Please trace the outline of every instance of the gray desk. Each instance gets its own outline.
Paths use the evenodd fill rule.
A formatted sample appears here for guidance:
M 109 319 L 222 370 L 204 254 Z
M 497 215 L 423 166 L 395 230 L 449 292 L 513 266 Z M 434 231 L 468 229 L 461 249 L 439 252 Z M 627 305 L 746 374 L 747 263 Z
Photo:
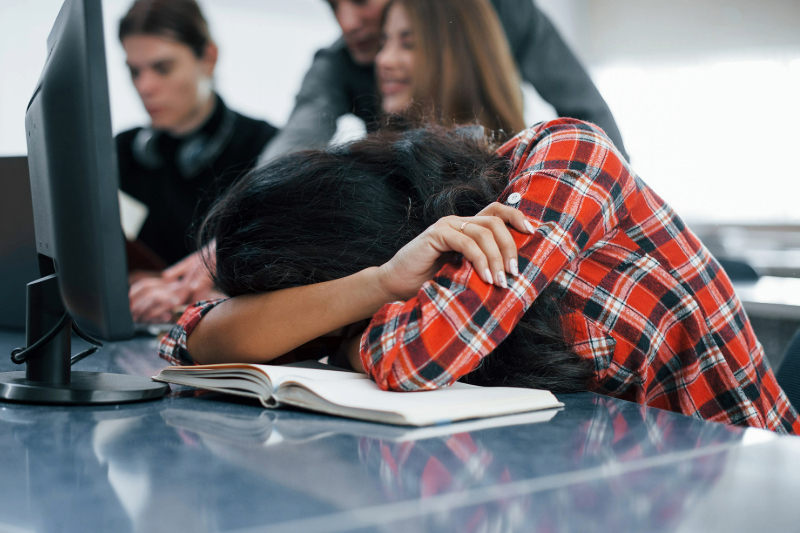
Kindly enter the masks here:
M 0 532 L 39 532 L 298 532 L 379 531 L 383 532 L 676 531 L 797 531 L 800 524 L 800 439 L 715 424 L 588 393 L 561 396 L 567 407 L 548 420 L 491 428 L 448 434 L 446 429 L 433 428 L 434 435 L 294 411 L 271 411 L 214 394 L 174 389 L 170 397 L 154 402 L 112 407 L 67 408 L 0 404 Z M 114 371 L 150 375 L 163 365 L 155 355 L 153 340 L 140 339 L 112 345 L 76 366 L 85 370 Z M 0 331 L 0 371 L 14 369 L 6 354 L 23 336 Z

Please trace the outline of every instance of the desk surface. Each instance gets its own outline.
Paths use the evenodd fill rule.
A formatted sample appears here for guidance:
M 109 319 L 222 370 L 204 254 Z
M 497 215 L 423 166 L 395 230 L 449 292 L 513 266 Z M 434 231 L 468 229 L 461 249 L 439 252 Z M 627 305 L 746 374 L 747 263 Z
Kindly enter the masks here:
M 167 398 L 157 401 L 109 407 L 57 407 L 0 403 L 0 531 L 73 532 L 101 531 L 128 532 L 300 532 L 379 531 L 383 532 L 676 531 L 792 531 L 800 525 L 800 439 L 763 431 L 723 426 L 588 393 L 558 396 L 567 405 L 548 420 L 508 418 L 509 426 L 480 429 L 458 426 L 412 431 L 294 411 L 271 411 L 217 394 L 175 388 Z M 76 365 L 76 369 L 152 375 L 161 367 L 152 338 L 116 343 Z M 21 334 L 0 331 L 0 371 L 17 370 L 6 354 L 23 340 Z

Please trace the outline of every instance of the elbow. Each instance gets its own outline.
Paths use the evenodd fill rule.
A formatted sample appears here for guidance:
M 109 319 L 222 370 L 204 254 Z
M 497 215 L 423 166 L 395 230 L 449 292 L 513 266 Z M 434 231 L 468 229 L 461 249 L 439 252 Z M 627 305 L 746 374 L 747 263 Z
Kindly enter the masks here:
M 413 364 L 412 359 L 398 354 L 382 353 L 368 356 L 374 363 L 364 365 L 365 372 L 376 384 L 381 390 L 395 392 L 414 392 L 440 389 L 450 385 L 458 379 L 440 368 L 432 361 L 424 367 L 419 368 Z

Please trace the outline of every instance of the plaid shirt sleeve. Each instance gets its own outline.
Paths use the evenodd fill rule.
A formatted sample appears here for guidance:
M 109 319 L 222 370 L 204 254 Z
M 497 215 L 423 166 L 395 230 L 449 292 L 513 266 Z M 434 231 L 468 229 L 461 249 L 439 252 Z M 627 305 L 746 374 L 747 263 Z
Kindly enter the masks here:
M 189 354 L 186 347 L 188 335 L 190 335 L 199 322 L 208 312 L 226 299 L 218 299 L 198 302 L 188 307 L 181 317 L 176 325 L 160 341 L 158 350 L 159 356 L 166 360 L 173 365 L 194 365 L 196 364 Z
M 376 314 L 362 337 L 360 356 L 365 370 L 382 389 L 402 391 L 427 390 L 447 386 L 469 372 L 506 337 L 543 289 L 574 259 L 617 225 L 630 209 L 627 203 L 636 190 L 636 183 L 624 160 L 605 134 L 596 126 L 573 119 L 558 119 L 523 131 L 499 149 L 498 154 L 511 159 L 510 183 L 499 200 L 506 201 L 513 192 L 520 200 L 514 205 L 526 215 L 536 230 L 531 236 L 511 230 L 518 247 L 519 276 L 507 275 L 509 288 L 505 289 L 484 283 L 468 261 L 446 265 L 408 301 L 387 304 Z

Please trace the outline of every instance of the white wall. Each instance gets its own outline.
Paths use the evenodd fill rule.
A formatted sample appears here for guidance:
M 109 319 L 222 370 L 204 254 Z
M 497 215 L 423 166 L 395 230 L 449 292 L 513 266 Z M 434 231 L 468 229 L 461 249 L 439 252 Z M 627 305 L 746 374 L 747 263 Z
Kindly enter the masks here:
M 217 69 L 217 88 L 227 103 L 240 112 L 265 119 L 279 126 L 285 122 L 293 106 L 295 94 L 316 50 L 333 42 L 339 36 L 338 27 L 326 2 L 318 0 L 199 0 L 210 23 L 212 35 L 220 47 L 220 57 Z M 26 154 L 24 130 L 24 112 L 39 76 L 46 57 L 46 40 L 63 0 L 0 0 L 0 155 Z M 118 21 L 130 5 L 130 0 L 103 0 L 106 48 L 111 102 L 112 126 L 115 133 L 147 122 L 148 118 L 132 85 L 124 61 L 124 55 L 116 37 Z
M 800 151 L 795 129 L 800 120 L 800 1 L 790 0 L 537 0 L 587 67 L 616 118 L 637 173 L 688 220 L 746 222 L 800 222 L 800 171 L 791 158 Z
M 800 1 L 786 0 L 589 0 L 589 44 L 586 53 L 595 81 L 609 103 L 621 129 L 636 171 L 687 219 L 744 222 L 800 222 L 800 171 L 792 158 L 800 152 L 795 131 L 800 116 Z

